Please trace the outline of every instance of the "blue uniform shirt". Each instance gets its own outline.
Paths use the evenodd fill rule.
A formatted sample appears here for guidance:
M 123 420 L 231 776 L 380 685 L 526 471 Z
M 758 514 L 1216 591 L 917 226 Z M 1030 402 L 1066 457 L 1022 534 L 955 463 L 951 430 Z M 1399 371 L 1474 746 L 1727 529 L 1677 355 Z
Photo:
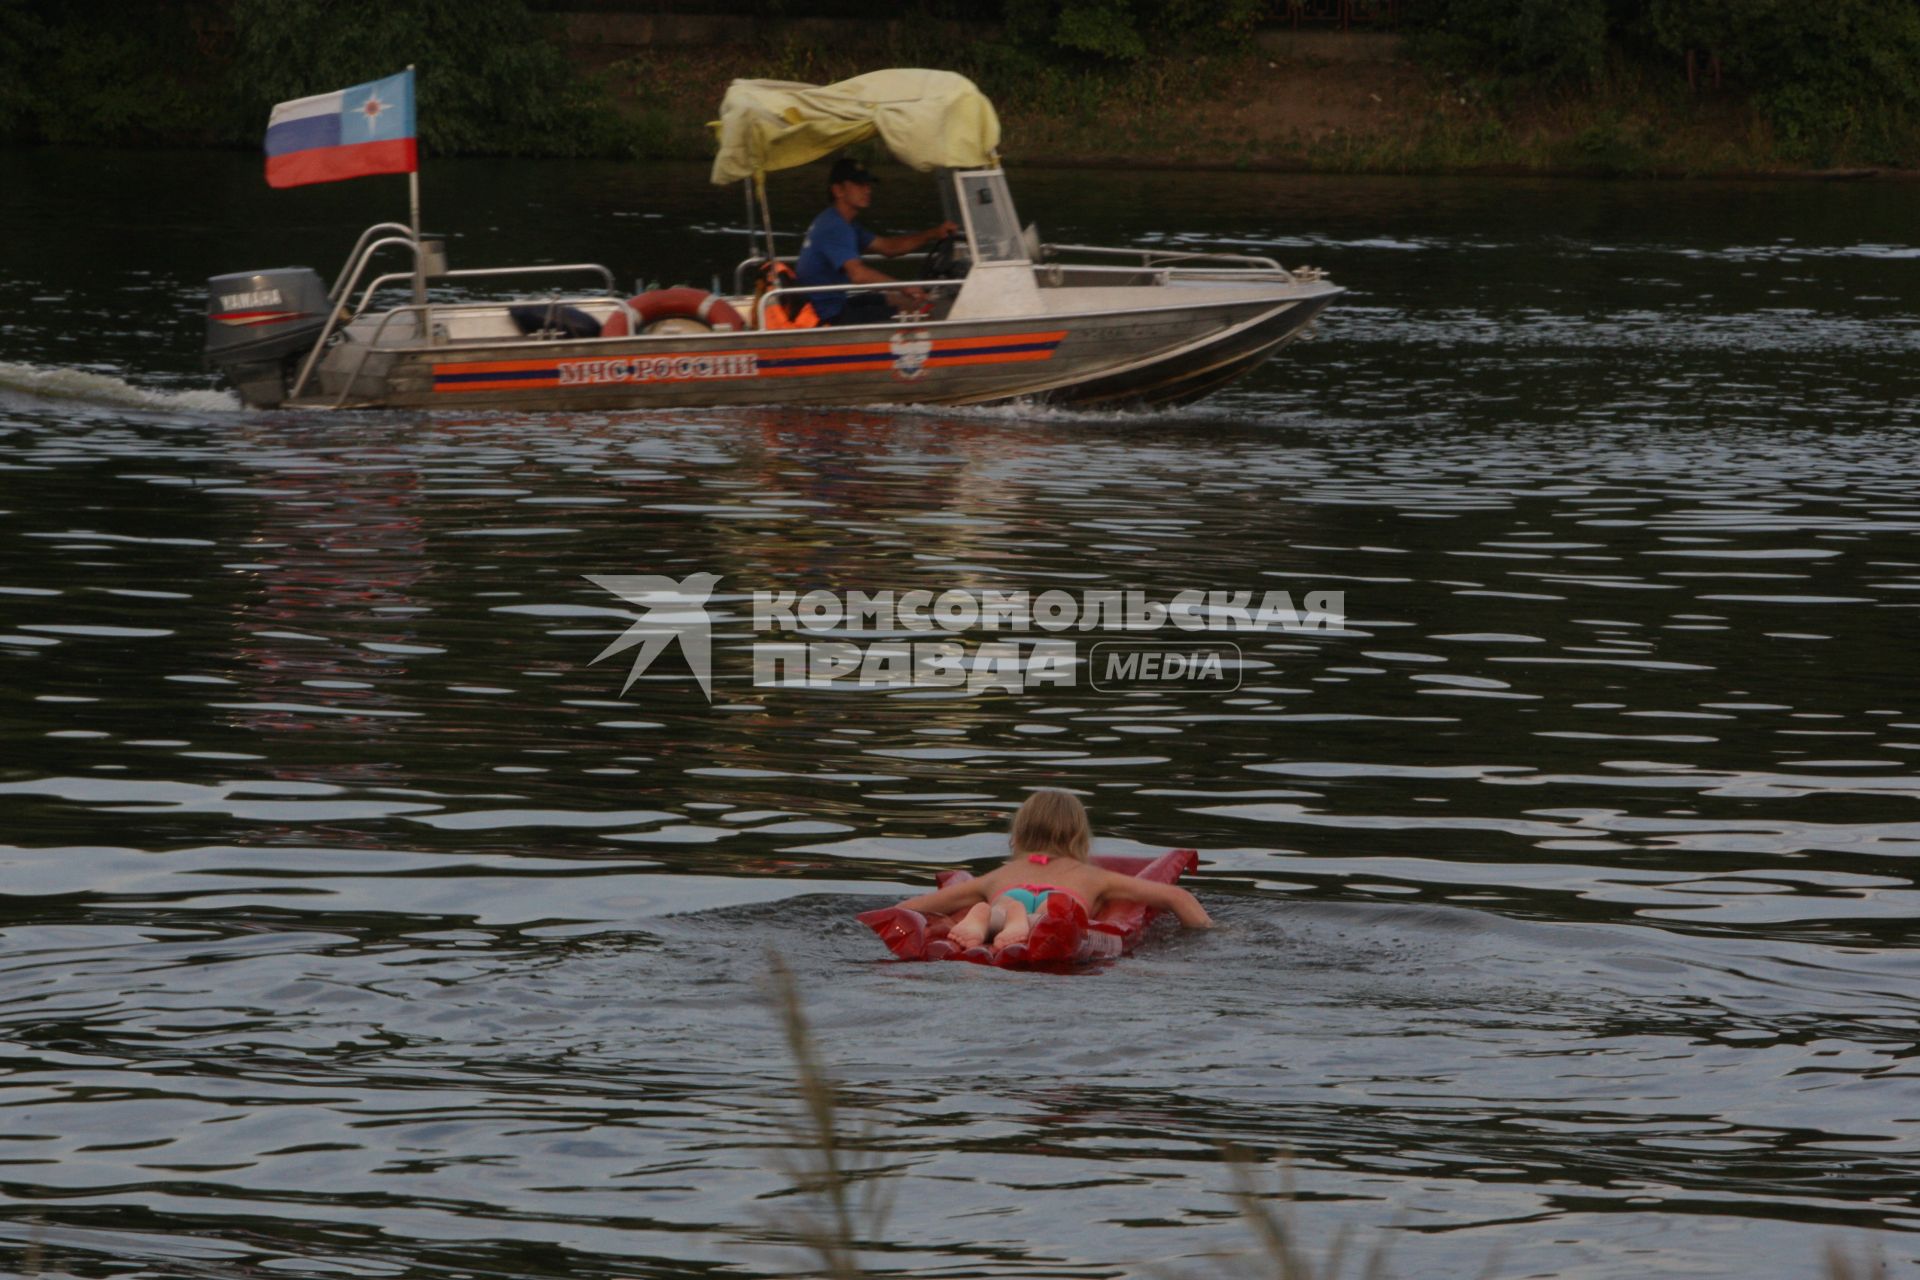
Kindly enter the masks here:
M 829 205 L 814 220 L 807 231 L 796 266 L 796 285 L 803 287 L 851 283 L 843 264 L 864 254 L 875 237 L 872 232 L 844 218 L 833 205 Z M 802 296 L 811 304 L 822 321 L 832 321 L 846 306 L 847 295 L 842 292 Z

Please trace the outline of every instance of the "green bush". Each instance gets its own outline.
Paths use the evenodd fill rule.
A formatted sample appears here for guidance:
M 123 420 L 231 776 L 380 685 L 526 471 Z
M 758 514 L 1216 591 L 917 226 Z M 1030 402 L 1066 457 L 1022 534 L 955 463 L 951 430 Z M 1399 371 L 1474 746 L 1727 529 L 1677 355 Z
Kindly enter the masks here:
M 1425 60 L 1459 70 L 1485 72 L 1527 86 L 1590 83 L 1599 76 L 1607 59 L 1613 19 L 1607 0 L 1429 0 L 1410 9 L 1414 51 Z
M 231 76 L 238 134 L 260 133 L 273 103 L 384 77 L 415 64 L 421 148 L 432 153 L 578 154 L 595 148 L 590 126 L 598 96 L 576 78 L 551 30 L 519 0 L 234 0 L 235 54 Z
M 28 76 L 46 39 L 45 28 L 25 0 L 0 0 L 0 142 L 28 138 L 31 134 L 38 103 Z
M 219 8 L 206 0 L 187 0 L 171 5 L 128 5 L 108 0 L 0 0 L 0 140 L 68 144 L 117 145 L 206 140 L 217 116 L 208 92 L 209 56 L 218 49 Z
M 550 20 L 535 15 L 524 0 L 175 0 L 166 4 L 129 4 L 121 0 L 0 0 L 0 141 L 85 145 L 219 143 L 257 146 L 274 103 L 384 77 L 416 63 L 421 146 L 430 153 L 603 154 L 632 149 L 602 89 L 574 73 Z
M 1789 151 L 1802 159 L 1824 163 L 1843 153 L 1859 153 L 1876 162 L 1910 162 L 1917 150 L 1910 121 L 1920 108 L 1920 6 L 1871 0 L 1825 0 L 1814 6 L 1799 0 L 1650 0 L 1648 23 L 1657 46 L 1670 53 L 1691 49 L 1718 55 L 1730 85 L 1748 92 L 1780 132 Z
M 1612 59 L 1674 67 L 1687 51 L 1719 57 L 1726 90 L 1748 97 L 1777 131 L 1785 157 L 1822 164 L 1843 156 L 1879 163 L 1912 163 L 1920 152 L 1912 121 L 1920 114 L 1920 5 L 1872 0 L 1571 0 L 1428 0 L 1412 10 L 1412 49 L 1421 60 L 1447 69 L 1491 77 L 1491 91 L 1594 85 Z
M 1249 31 L 1269 13 L 1266 0 L 1002 0 L 1003 40 L 1015 48 L 1042 57 L 1064 53 L 1099 62 L 1116 63 L 1140 62 L 1171 41 L 1221 42 Z

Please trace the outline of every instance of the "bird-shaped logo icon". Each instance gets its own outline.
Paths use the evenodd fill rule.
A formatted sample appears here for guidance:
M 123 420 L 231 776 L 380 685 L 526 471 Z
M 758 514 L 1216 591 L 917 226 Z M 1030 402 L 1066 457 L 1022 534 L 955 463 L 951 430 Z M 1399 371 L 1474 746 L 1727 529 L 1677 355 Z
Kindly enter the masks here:
M 628 629 L 593 659 L 593 663 L 636 645 L 641 645 L 622 690 L 623 695 L 677 636 L 688 665 L 710 703 L 712 699 L 710 636 L 711 621 L 704 606 L 721 575 L 697 571 L 679 580 L 662 575 L 584 575 L 588 580 L 643 610 Z

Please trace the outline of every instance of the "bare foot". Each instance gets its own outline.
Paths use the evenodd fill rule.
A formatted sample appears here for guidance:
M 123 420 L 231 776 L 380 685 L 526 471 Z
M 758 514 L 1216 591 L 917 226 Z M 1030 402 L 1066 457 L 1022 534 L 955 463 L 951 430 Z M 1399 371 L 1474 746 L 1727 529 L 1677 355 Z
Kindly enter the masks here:
M 947 935 L 950 940 L 963 950 L 982 945 L 986 939 L 991 920 L 991 912 L 988 904 L 982 903 L 977 905 L 951 926 Z
M 1026 940 L 1032 928 L 1031 917 L 1019 900 L 1004 896 L 996 905 L 996 914 L 1004 917 L 994 937 L 994 947 L 997 952 Z

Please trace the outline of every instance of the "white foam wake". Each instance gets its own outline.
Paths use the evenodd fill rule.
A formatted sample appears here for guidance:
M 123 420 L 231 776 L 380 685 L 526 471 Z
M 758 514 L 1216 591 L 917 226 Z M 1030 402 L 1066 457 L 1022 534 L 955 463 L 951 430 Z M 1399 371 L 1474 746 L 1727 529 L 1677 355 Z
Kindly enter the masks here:
M 60 366 L 47 366 L 20 362 L 0 361 L 0 393 L 17 393 L 45 399 L 76 400 L 90 403 L 171 411 L 208 412 L 232 412 L 242 407 L 238 397 L 229 391 L 209 389 L 171 390 L 143 387 L 113 375 Z

